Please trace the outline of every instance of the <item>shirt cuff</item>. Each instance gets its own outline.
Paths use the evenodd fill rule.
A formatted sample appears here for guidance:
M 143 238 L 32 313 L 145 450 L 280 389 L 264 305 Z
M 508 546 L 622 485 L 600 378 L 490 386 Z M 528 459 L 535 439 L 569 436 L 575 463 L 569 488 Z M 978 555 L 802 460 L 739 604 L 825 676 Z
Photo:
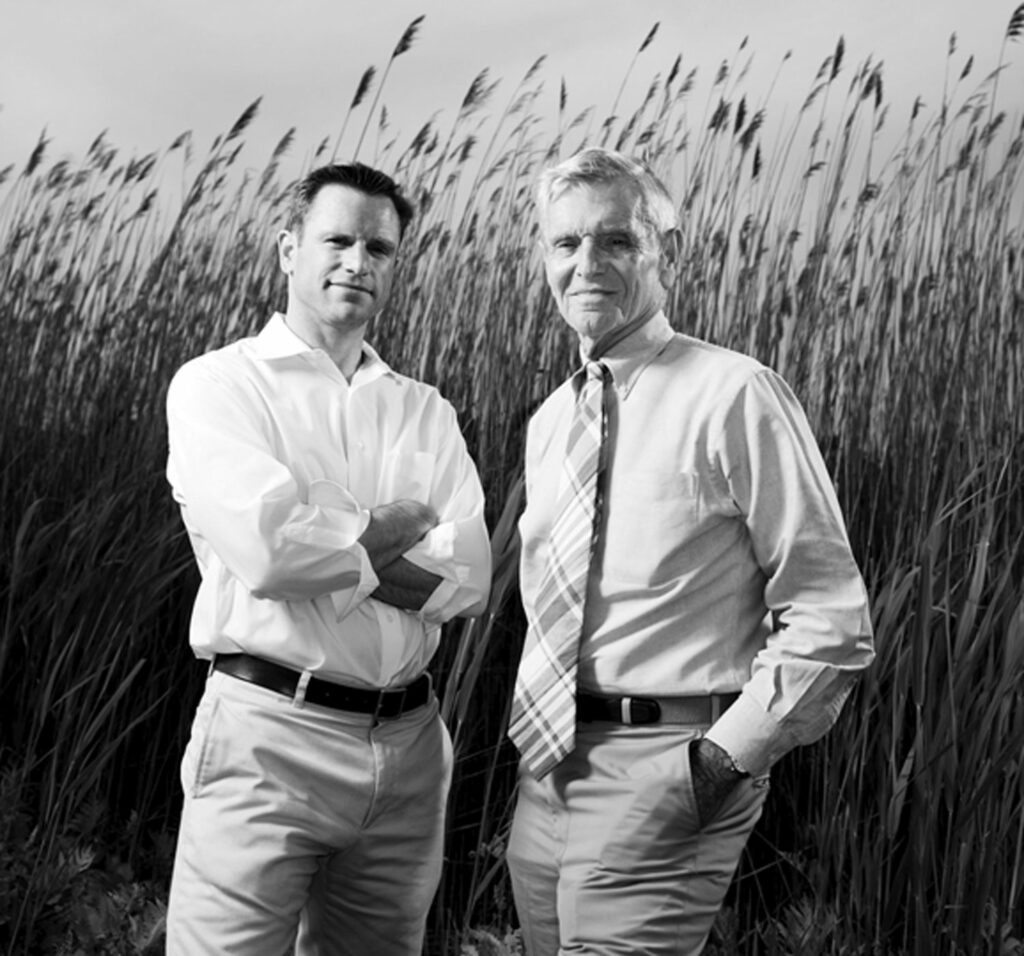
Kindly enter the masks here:
M 705 737 L 722 748 L 729 756 L 737 768 L 755 777 L 764 776 L 774 763 L 793 747 L 792 742 L 776 720 L 762 708 L 749 693 L 741 693 L 740 697 L 728 708 L 706 733 Z
M 317 479 L 310 482 L 307 503 L 330 510 L 331 520 L 340 532 L 355 541 L 364 533 L 370 521 L 370 511 L 362 506 L 344 487 L 327 479 Z
M 427 624 L 443 624 L 446 618 L 443 613 L 447 606 L 458 590 L 458 583 L 443 579 L 438 585 L 424 604 L 417 613 L 418 617 Z
M 380 582 L 374 570 L 367 551 L 361 544 L 355 544 L 352 551 L 360 556 L 360 564 L 359 583 L 354 587 L 329 593 L 337 621 L 341 621 L 353 608 L 357 606 L 376 590 Z
M 406 553 L 407 557 L 415 556 L 420 560 L 414 560 L 418 565 L 432 571 L 438 565 L 450 564 L 454 559 L 455 554 L 456 524 L 452 521 L 447 521 L 439 524 L 432 529 Z

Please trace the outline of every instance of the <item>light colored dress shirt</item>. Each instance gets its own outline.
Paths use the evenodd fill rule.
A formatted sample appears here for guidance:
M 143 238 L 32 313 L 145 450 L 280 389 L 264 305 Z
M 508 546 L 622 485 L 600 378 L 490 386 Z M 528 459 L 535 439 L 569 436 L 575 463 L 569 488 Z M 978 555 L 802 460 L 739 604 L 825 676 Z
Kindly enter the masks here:
M 707 732 L 745 770 L 758 776 L 791 747 L 817 739 L 833 724 L 857 674 L 874 658 L 865 587 L 849 546 L 836 495 L 802 409 L 779 376 L 751 358 L 672 331 L 660 313 L 601 357 L 615 378 L 608 409 L 608 464 L 601 522 L 589 581 L 578 676 L 579 688 L 607 695 L 670 696 L 743 692 Z M 527 506 L 519 524 L 522 538 L 521 589 L 527 607 L 534 600 L 544 569 L 574 397 L 571 380 L 555 391 L 537 411 L 529 425 L 526 455 Z
M 202 574 L 190 629 L 190 642 L 199 658 L 241 651 L 339 682 L 378 688 L 405 684 L 422 673 L 437 647 L 441 623 L 486 599 L 490 577 L 490 554 L 481 485 L 459 430 L 453 408 L 432 387 L 393 372 L 367 344 L 350 385 L 325 352 L 305 345 L 277 313 L 260 334 L 191 360 L 176 373 L 168 392 L 169 454 L 167 473 Z M 379 582 L 359 538 L 369 522 L 369 508 L 408 497 L 432 505 L 441 522 L 404 556 L 443 579 L 418 613 L 399 609 L 370 597 Z

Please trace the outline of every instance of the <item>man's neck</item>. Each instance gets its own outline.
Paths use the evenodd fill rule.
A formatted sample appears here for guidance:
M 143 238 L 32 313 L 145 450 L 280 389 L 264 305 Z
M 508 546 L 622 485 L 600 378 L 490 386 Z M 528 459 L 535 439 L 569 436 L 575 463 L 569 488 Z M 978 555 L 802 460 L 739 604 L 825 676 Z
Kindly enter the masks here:
M 626 323 L 620 325 L 604 336 L 596 341 L 581 337 L 580 341 L 582 354 L 585 359 L 591 361 L 597 361 L 622 341 L 647 324 L 654 315 L 658 314 L 658 309 L 643 314 Z
M 350 384 L 353 377 L 362 360 L 365 325 L 346 330 L 326 329 L 319 325 L 312 325 L 289 313 L 284 313 L 284 322 L 294 334 L 312 348 L 318 348 L 325 352 Z

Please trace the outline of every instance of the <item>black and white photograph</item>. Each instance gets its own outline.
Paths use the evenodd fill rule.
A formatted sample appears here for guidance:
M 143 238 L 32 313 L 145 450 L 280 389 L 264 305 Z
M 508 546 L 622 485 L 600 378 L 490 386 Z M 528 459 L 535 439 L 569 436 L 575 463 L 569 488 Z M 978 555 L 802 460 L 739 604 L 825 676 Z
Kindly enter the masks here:
M 0 954 L 24 956 L 1024 956 L 1024 5 L 1017 0 L 563 0 L 290 0 L 37 0 L 13 0 L 0 37 Z

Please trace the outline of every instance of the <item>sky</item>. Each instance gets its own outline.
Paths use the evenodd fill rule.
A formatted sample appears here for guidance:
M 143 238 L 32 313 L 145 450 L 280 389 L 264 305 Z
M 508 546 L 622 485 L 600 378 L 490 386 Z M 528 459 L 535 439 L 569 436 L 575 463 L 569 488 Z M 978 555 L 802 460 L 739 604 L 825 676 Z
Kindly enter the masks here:
M 904 116 L 918 94 L 930 109 L 941 99 L 944 70 L 958 74 L 971 54 L 976 64 L 970 83 L 977 83 L 998 64 L 1001 44 L 1016 3 L 1004 0 L 775 0 L 360 0 L 0 0 L 0 170 L 11 163 L 20 171 L 43 131 L 49 140 L 47 160 L 80 158 L 98 133 L 130 156 L 166 149 L 178 134 L 191 129 L 197 149 L 205 150 L 257 96 L 263 97 L 258 117 L 246 135 L 246 150 L 262 161 L 288 128 L 297 127 L 295 150 L 308 152 L 325 137 L 333 140 L 363 71 L 372 64 L 380 73 L 407 25 L 420 13 L 425 16 L 411 50 L 394 60 L 379 102 L 388 108 L 392 131 L 409 138 L 435 113 L 450 122 L 473 78 L 486 67 L 491 81 L 501 79 L 494 101 L 500 109 L 530 65 L 543 55 L 544 94 L 537 107 L 556 115 L 559 86 L 565 81 L 570 113 L 592 106 L 605 116 L 639 46 L 656 22 L 660 28 L 630 74 L 634 107 L 657 72 L 666 75 L 677 55 L 708 84 L 722 60 L 733 60 L 744 37 L 755 83 L 770 84 L 787 52 L 791 52 L 773 92 L 773 102 L 794 110 L 808 93 L 817 68 L 843 35 L 848 76 L 867 57 L 883 62 L 886 98 Z M 1006 45 L 1006 69 L 1000 80 L 1000 105 L 1016 116 L 1024 109 L 1024 41 Z M 361 128 L 369 97 L 349 127 Z M 946 63 L 952 34 L 958 49 Z

